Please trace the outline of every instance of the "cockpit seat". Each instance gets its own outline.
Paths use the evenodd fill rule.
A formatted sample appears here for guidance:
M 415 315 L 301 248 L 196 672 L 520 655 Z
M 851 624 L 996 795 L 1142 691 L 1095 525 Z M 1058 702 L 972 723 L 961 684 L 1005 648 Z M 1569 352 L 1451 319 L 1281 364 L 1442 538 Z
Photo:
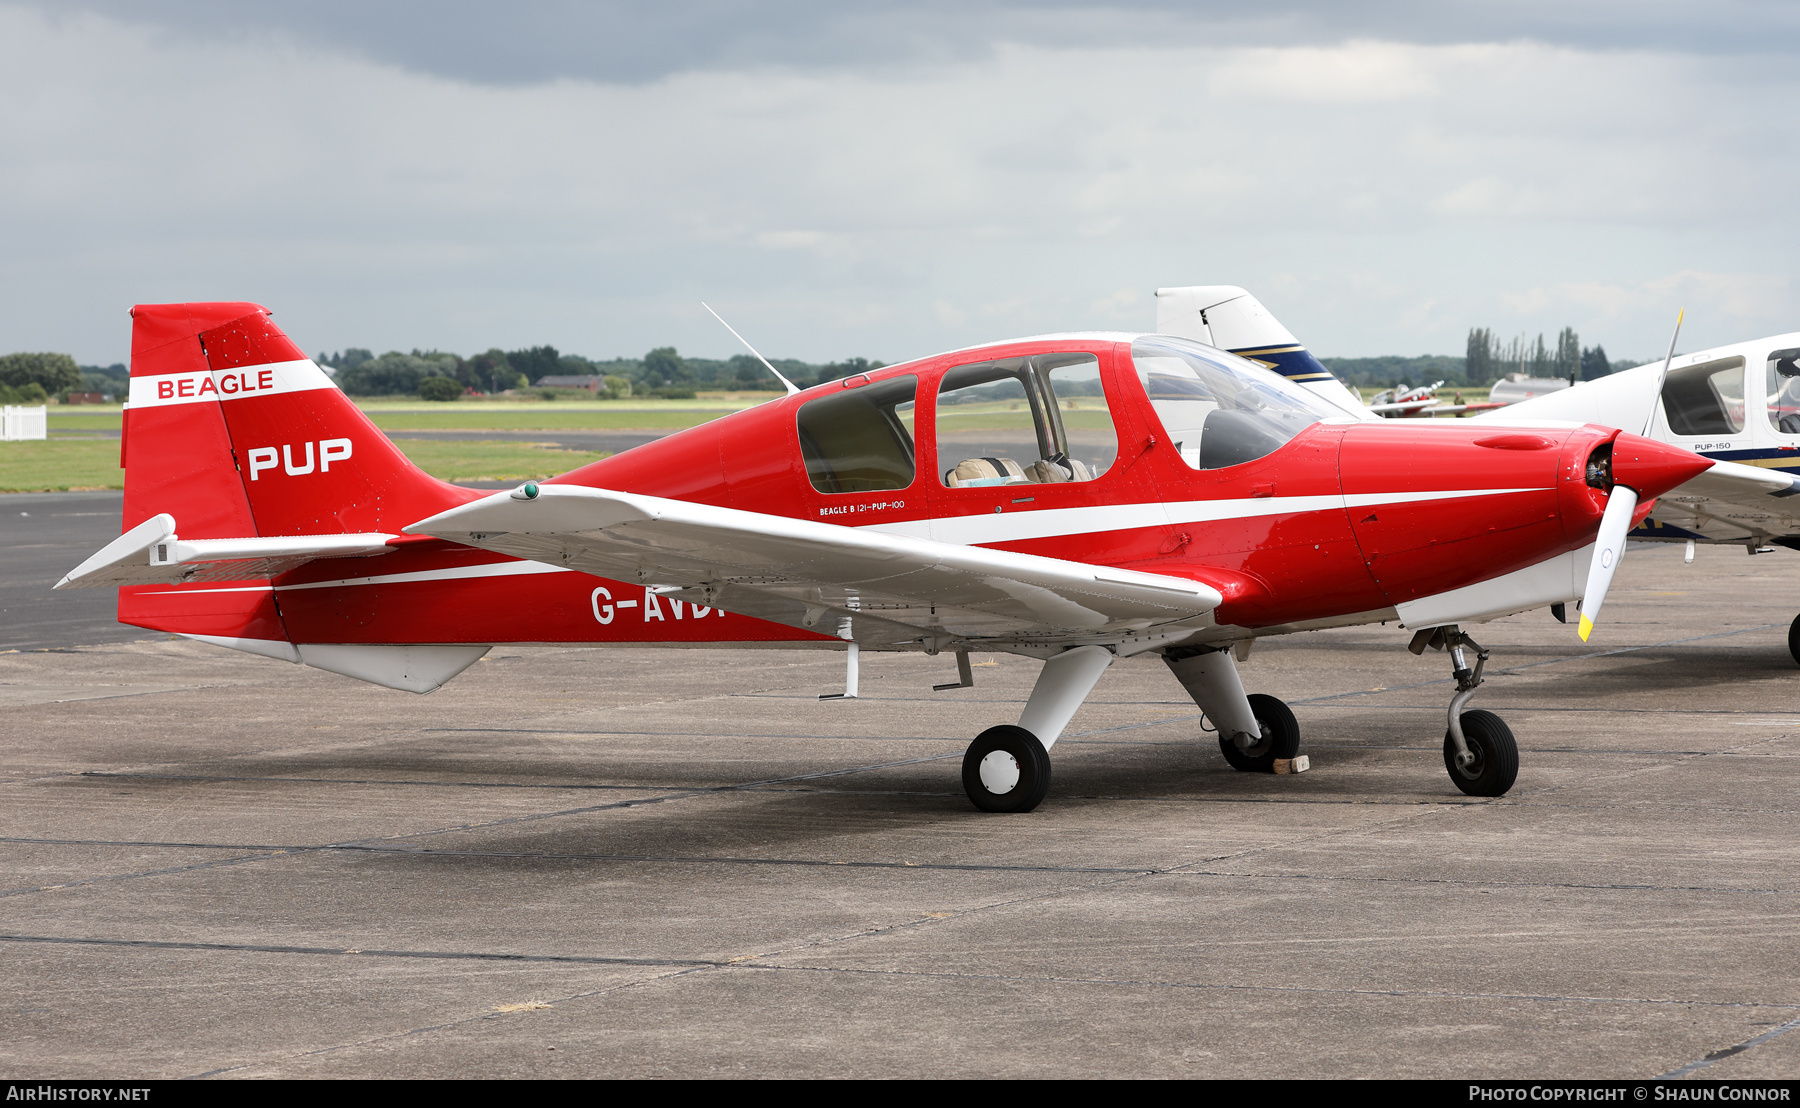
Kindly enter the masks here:
M 955 468 L 946 473 L 945 480 L 946 487 L 983 487 L 1025 482 L 1029 480 L 1024 469 L 1014 460 L 1007 458 L 985 457 L 960 461 Z
M 1046 459 L 1035 462 L 1025 468 L 1026 479 L 1032 483 L 1062 483 L 1071 481 L 1082 482 L 1092 480 L 1093 475 L 1086 465 L 1077 459 L 1069 458 L 1066 462 L 1066 466 Z

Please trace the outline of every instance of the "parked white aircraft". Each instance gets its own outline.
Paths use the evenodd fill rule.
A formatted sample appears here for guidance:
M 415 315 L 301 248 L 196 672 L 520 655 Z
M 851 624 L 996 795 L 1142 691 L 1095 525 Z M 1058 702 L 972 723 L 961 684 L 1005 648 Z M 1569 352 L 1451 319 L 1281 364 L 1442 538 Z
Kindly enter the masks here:
M 1563 420 L 1617 427 L 1692 450 L 1716 462 L 1714 468 L 1659 498 L 1650 517 L 1628 534 L 1631 539 L 1691 544 L 1705 543 L 1744 546 L 1751 555 L 1779 546 L 1800 548 L 1800 331 L 1711 348 L 1671 358 L 1665 380 L 1661 361 L 1523 401 L 1476 419 L 1497 423 Z M 1789 630 L 1789 649 L 1800 662 L 1800 620 L 1798 616 Z
M 1626 533 L 1623 520 L 1603 531 L 1591 572 L 1610 578 L 1617 556 L 1606 566 L 1608 532 L 1615 532 L 1615 548 L 1628 539 L 1673 542 L 1696 543 L 1742 545 L 1752 555 L 1780 546 L 1800 550 L 1800 331 L 1683 354 L 1659 361 L 1526 399 L 1470 417 L 1482 423 L 1543 425 L 1561 421 L 1614 427 L 1694 451 L 1716 462 L 1713 468 L 1657 499 L 1649 516 Z M 1245 290 L 1233 285 L 1157 289 L 1158 331 L 1200 339 L 1256 361 L 1365 418 L 1379 418 L 1305 349 L 1294 335 Z M 1800 663 L 1800 619 L 1797 615 L 1789 631 L 1789 650 Z M 1598 603 L 1582 613 L 1582 635 L 1587 638 Z M 1590 577 L 1589 593 L 1603 596 L 1604 584 Z

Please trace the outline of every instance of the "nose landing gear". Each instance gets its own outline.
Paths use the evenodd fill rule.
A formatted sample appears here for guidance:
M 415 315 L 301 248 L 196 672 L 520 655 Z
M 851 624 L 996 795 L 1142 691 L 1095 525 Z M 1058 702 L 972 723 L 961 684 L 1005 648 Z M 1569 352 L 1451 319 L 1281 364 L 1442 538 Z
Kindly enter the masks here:
M 1482 680 L 1482 671 L 1490 653 L 1454 625 L 1419 631 L 1410 648 L 1418 655 L 1426 646 L 1450 652 L 1457 689 L 1447 712 L 1448 726 L 1444 742 L 1444 761 L 1451 780 L 1466 796 L 1501 797 L 1514 785 L 1519 765 L 1516 741 L 1507 725 L 1496 714 L 1483 710 L 1463 710 Z M 1467 649 L 1477 652 L 1472 670 L 1467 661 Z

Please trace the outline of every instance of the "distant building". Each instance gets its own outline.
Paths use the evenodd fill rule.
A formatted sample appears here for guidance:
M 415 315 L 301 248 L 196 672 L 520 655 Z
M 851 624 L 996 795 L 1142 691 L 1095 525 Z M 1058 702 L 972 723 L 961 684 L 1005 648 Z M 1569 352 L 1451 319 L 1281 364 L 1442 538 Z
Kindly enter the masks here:
M 535 382 L 535 387 L 548 388 L 573 388 L 584 389 L 591 392 L 597 392 L 604 388 L 603 378 L 598 375 L 549 375 L 541 378 Z
M 84 404 L 110 403 L 111 397 L 100 392 L 70 392 L 67 396 L 66 403 L 71 405 Z
M 1534 378 L 1521 373 L 1512 373 L 1495 382 L 1491 389 L 1489 399 L 1496 403 L 1511 404 L 1540 395 L 1569 388 L 1571 382 L 1562 378 Z

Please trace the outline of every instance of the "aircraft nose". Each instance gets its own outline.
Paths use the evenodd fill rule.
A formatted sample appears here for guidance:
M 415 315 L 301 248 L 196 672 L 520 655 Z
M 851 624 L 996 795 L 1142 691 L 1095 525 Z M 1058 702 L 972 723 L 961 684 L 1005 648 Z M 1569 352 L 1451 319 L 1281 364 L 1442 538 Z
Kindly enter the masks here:
M 1622 431 L 1612 442 L 1611 463 L 1611 479 L 1636 491 L 1641 501 L 1662 495 L 1711 468 L 1714 462 L 1686 449 Z

